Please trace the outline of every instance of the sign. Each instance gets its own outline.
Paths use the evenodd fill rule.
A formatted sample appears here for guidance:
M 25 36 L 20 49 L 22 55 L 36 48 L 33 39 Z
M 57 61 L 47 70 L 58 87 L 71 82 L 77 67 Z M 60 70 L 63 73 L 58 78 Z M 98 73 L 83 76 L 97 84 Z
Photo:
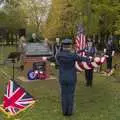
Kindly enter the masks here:
M 33 57 L 36 56 L 34 57 L 41 56 L 51 56 L 52 54 L 52 53 L 48 46 L 47 46 L 43 43 L 28 43 L 25 47 L 25 56 L 29 56 Z
M 43 60 L 43 62 L 37 62 L 33 63 L 33 68 L 32 69 L 28 71 L 27 76 L 29 80 L 37 80 L 37 79 L 41 80 L 45 80 L 48 76 L 46 70 L 46 64 Z
M 33 70 L 44 71 L 46 70 L 45 66 L 46 68 L 46 63 L 44 62 L 37 62 L 33 63 Z

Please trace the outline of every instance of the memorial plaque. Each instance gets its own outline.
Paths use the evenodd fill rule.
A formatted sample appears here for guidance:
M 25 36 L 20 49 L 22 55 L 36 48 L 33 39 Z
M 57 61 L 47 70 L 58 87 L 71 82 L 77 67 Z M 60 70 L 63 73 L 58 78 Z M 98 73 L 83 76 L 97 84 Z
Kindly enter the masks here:
M 33 63 L 33 70 L 44 71 L 46 70 L 45 66 L 46 68 L 46 63 L 44 62 L 37 62 Z
M 32 57 L 43 56 L 51 56 L 52 55 L 52 51 L 50 50 L 48 46 L 47 46 L 43 43 L 28 43 L 25 48 L 25 56 L 32 56 L 30 57 L 34 56 Z

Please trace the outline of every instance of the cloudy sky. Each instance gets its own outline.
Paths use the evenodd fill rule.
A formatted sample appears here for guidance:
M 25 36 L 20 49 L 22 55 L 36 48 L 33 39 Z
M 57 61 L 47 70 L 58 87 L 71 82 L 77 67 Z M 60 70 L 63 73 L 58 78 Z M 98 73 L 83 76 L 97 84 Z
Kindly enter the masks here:
M 1 3 L 1 0 L 0 1 L 0 7 L 1 9 L 4 5 L 4 2 Z

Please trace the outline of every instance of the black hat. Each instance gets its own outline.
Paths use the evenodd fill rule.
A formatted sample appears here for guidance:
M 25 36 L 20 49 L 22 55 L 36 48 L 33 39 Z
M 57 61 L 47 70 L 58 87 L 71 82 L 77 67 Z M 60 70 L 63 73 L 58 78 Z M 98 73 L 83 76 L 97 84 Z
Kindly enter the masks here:
M 86 39 L 87 37 L 87 42 L 94 42 L 92 40 L 92 36 L 87 36 Z
M 64 39 L 62 42 L 63 45 L 68 45 L 72 44 L 72 39 Z

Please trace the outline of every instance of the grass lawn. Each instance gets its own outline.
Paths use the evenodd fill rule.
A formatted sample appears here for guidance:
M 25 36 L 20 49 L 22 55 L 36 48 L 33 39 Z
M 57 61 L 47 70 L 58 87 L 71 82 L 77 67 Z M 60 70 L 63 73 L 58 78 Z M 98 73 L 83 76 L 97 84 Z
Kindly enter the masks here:
M 30 93 L 34 96 L 37 101 L 36 102 L 33 106 L 29 108 L 25 111 L 21 113 L 14 117 L 8 118 L 7 117 L 4 113 L 0 112 L 0 120 L 120 120 L 120 78 L 118 77 L 114 77 L 118 75 L 108 77 L 104 77 L 97 73 L 94 74 L 94 79 L 93 83 L 94 83 L 92 88 L 86 88 L 85 86 L 84 73 L 79 73 L 78 75 L 78 79 L 76 91 L 75 108 L 75 114 L 71 117 L 64 117 L 61 112 L 60 98 L 59 89 L 58 78 L 57 80 L 41 81 L 32 82 L 26 83 L 27 82 L 18 81 L 18 83 L 22 86 Z M 8 80 L 8 79 L 4 77 L 2 73 L 0 73 L 0 103 L 2 103 L 2 100 L 5 87 Z M 0 66 L 0 70 L 5 70 L 10 76 L 12 72 L 12 69 L 5 66 Z M 116 63 L 119 62 L 119 58 L 115 56 L 115 59 L 114 59 Z M 6 48 L 5 55 L 7 55 L 8 51 Z M 11 52 L 15 49 L 11 48 Z M 57 71 L 53 69 L 56 73 L 57 76 Z M 116 73 L 118 74 L 118 70 Z M 16 73 L 17 75 L 17 70 Z

